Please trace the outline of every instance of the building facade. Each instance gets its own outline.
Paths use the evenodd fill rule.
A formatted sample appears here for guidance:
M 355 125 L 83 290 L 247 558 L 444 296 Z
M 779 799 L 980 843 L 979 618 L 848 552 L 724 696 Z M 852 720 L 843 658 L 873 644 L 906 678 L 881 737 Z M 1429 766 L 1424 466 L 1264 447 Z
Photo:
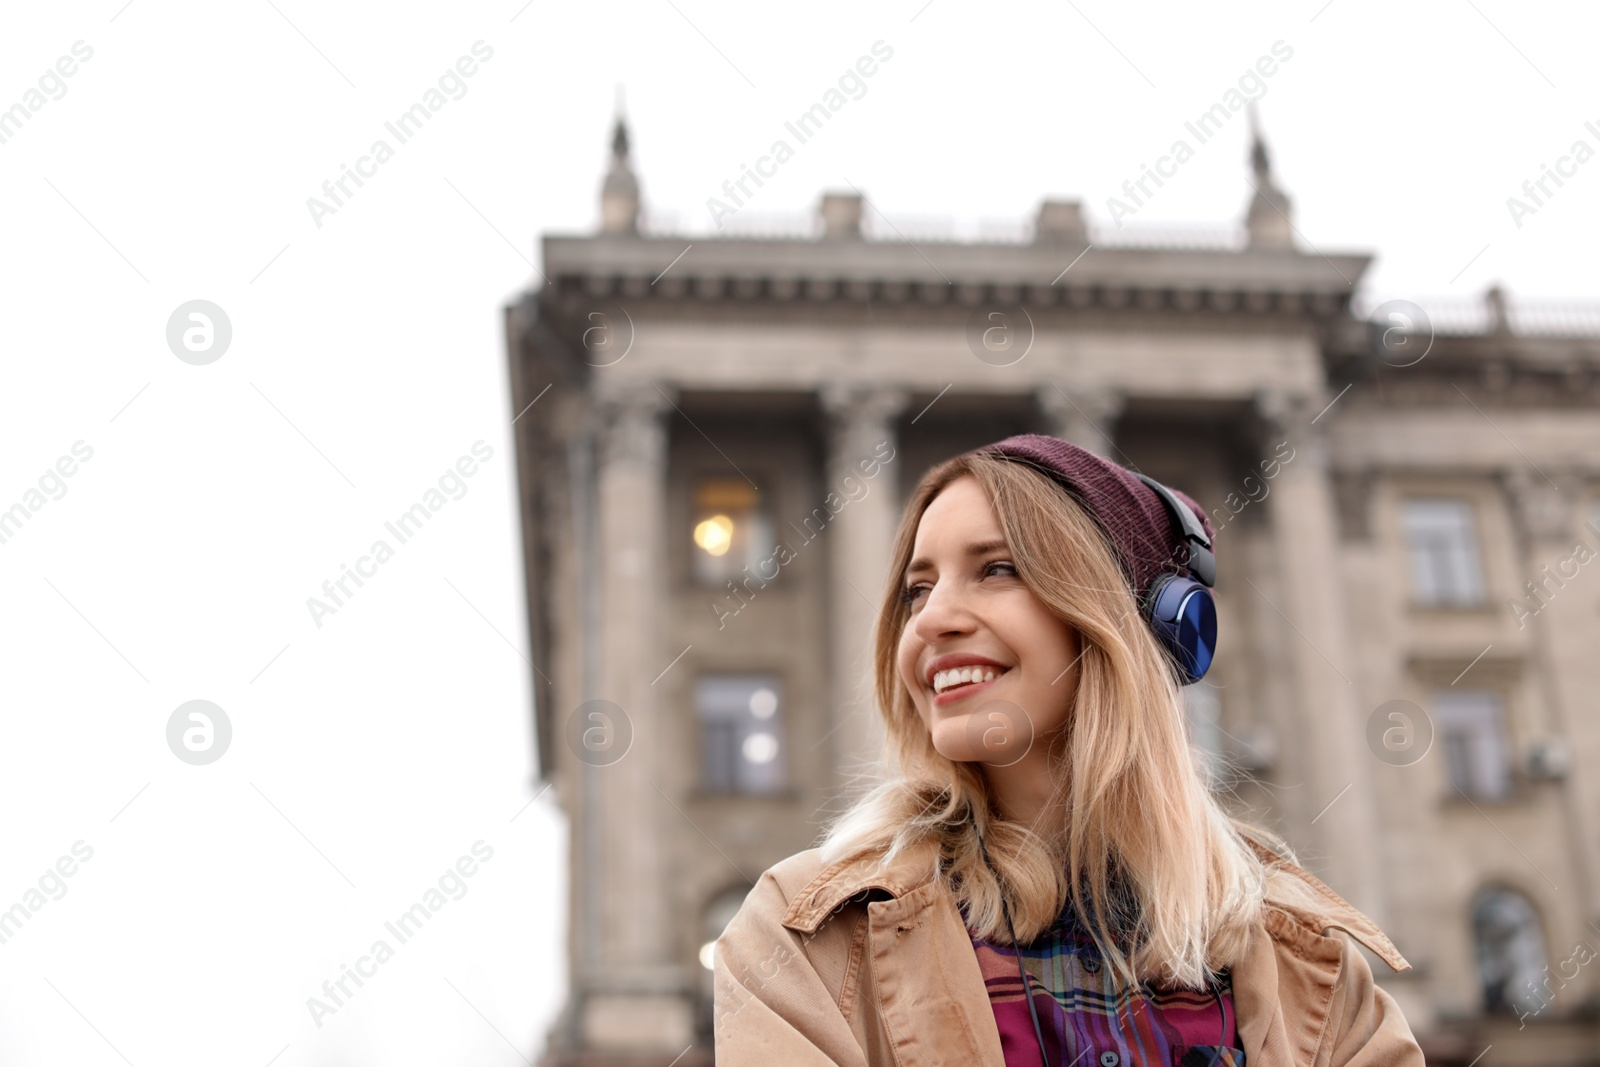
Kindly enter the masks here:
M 1351 304 L 1371 257 L 1306 248 L 1258 138 L 1252 198 L 1234 239 L 1089 232 L 1078 203 L 1046 200 L 1028 231 L 1001 240 L 937 241 L 879 223 L 860 193 L 824 195 L 816 220 L 790 234 L 679 237 L 641 227 L 639 186 L 619 121 L 597 234 L 543 238 L 544 283 L 505 309 L 525 548 L 539 768 L 570 817 L 569 999 L 543 1050 L 546 1064 L 701 1065 L 712 1061 L 710 945 L 762 869 L 815 842 L 823 825 L 874 773 L 883 733 L 869 695 L 868 658 L 891 538 L 909 490 L 932 463 L 1015 432 L 1054 433 L 1185 490 L 1208 507 L 1217 533 L 1220 652 L 1209 676 L 1186 691 L 1195 751 L 1230 810 L 1283 833 L 1314 872 L 1379 922 L 1415 967 L 1403 976 L 1374 965 L 1437 1064 L 1467 1065 L 1492 1045 L 1496 1064 L 1600 1065 L 1600 899 L 1600 562 L 1600 326 L 1588 311 L 1519 304 L 1499 294 L 1433 315 L 1400 303 L 1357 315 Z

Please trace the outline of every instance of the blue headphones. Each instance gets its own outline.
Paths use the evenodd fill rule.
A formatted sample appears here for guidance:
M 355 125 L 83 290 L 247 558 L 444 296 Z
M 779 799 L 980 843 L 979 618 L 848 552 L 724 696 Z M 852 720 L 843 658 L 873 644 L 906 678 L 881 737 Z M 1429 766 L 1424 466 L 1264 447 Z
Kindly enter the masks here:
M 1217 633 L 1217 615 L 1211 590 L 1215 580 L 1215 559 L 1210 539 L 1194 513 L 1165 486 L 1147 476 L 1133 472 L 1159 496 L 1183 537 L 1187 553 L 1184 563 L 1192 577 L 1186 577 L 1170 572 L 1159 575 L 1152 583 L 1141 605 L 1143 614 L 1158 640 L 1175 661 L 1181 685 L 1195 683 L 1206 674 L 1214 656 Z

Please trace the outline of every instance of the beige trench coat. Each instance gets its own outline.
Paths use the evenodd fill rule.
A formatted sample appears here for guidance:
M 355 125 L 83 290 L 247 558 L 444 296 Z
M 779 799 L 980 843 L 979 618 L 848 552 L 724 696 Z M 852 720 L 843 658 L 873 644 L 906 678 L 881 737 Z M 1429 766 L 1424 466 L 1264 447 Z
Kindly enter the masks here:
M 715 1048 L 718 1067 L 975 1065 L 1005 1067 L 999 1035 L 976 956 L 953 897 L 934 875 L 930 856 L 907 856 L 886 870 L 866 856 L 824 868 L 813 849 L 791 857 L 765 872 L 715 946 Z M 1295 868 L 1327 903 L 1315 914 L 1270 898 L 1245 957 L 1230 969 L 1239 1040 L 1251 1067 L 1424 1067 L 1424 1056 L 1396 1002 L 1374 982 L 1368 962 L 1351 940 L 1359 941 L 1398 972 L 1411 968 L 1380 928 L 1308 872 Z

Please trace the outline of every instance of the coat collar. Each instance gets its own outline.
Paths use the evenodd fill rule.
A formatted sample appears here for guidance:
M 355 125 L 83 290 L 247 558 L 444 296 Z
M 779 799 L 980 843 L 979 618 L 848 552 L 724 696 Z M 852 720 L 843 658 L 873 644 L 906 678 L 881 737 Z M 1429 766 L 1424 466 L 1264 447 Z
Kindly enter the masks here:
M 863 853 L 824 867 L 801 891 L 795 894 L 782 920 L 785 928 L 813 935 L 828 917 L 843 907 L 850 899 L 872 890 L 880 890 L 897 899 L 932 881 L 937 875 L 937 852 L 931 841 L 903 852 L 886 864 L 881 851 Z M 1293 942 L 1320 935 L 1331 926 L 1342 929 L 1399 973 L 1412 967 L 1371 918 L 1356 909 L 1315 876 L 1251 840 L 1249 844 L 1263 861 L 1277 864 L 1309 885 L 1322 906 L 1315 909 L 1267 896 L 1266 927 L 1278 939 Z
M 1302 927 L 1312 933 L 1319 934 L 1331 927 L 1342 929 L 1385 962 L 1395 973 L 1410 970 L 1412 966 L 1371 918 L 1351 905 L 1313 874 L 1251 841 L 1251 846 L 1264 861 L 1278 865 L 1307 884 L 1322 903 L 1321 907 L 1310 910 L 1287 901 L 1274 898 L 1269 892 L 1267 902 L 1269 908 L 1278 910 L 1297 920 Z
M 867 852 L 826 866 L 802 889 L 794 895 L 783 918 L 783 925 L 800 933 L 814 934 L 829 915 L 835 912 L 853 897 L 875 888 L 899 899 L 937 877 L 936 855 L 932 843 L 925 843 L 895 857 L 885 864 L 882 850 Z

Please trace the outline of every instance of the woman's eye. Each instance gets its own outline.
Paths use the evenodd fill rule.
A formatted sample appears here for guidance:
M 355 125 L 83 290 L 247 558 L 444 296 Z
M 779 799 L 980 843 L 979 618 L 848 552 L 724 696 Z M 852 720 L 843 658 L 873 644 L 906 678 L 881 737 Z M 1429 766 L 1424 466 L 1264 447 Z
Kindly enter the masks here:
M 987 577 L 997 573 L 1007 576 L 1018 577 L 1015 565 L 1007 561 L 989 561 L 980 570 L 980 577 Z M 924 583 L 903 588 L 900 592 L 899 597 L 901 602 L 912 607 L 922 594 L 928 592 L 928 587 Z

